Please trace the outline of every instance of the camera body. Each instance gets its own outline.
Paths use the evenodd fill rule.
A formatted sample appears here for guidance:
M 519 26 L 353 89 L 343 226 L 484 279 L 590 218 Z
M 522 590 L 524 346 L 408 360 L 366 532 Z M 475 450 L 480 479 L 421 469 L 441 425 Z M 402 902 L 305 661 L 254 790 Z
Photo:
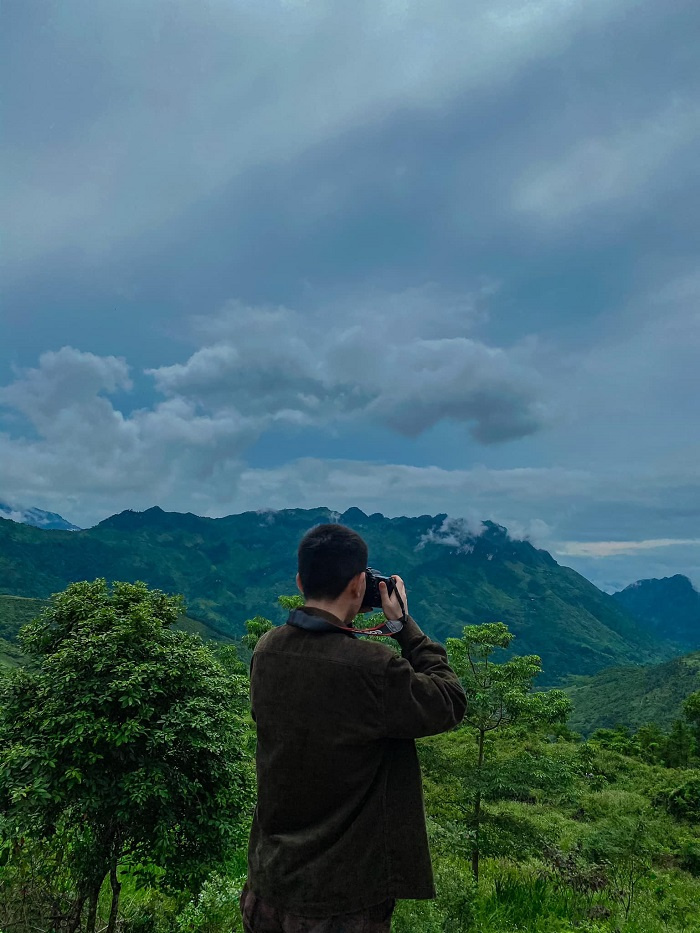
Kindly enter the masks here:
M 393 577 L 383 575 L 371 568 L 365 569 L 366 585 L 366 589 L 362 607 L 363 610 L 383 608 L 379 586 L 379 582 L 384 582 L 387 587 L 388 594 L 391 595 L 395 588 Z

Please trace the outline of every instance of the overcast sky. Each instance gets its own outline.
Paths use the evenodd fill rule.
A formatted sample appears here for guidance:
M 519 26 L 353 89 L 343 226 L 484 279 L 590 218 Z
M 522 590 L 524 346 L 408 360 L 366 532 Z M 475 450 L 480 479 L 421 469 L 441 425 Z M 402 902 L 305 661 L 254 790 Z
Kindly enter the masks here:
M 356 506 L 390 515 L 438 514 L 498 521 L 610 590 L 644 577 L 686 573 L 700 587 L 700 13 L 697 0 L 35 0 L 5 0 L 0 55 L 4 91 L 3 178 L 7 225 L 2 252 L 5 293 L 0 322 L 0 501 L 49 509 L 84 527 L 126 508 L 161 507 L 213 516 L 260 508 Z

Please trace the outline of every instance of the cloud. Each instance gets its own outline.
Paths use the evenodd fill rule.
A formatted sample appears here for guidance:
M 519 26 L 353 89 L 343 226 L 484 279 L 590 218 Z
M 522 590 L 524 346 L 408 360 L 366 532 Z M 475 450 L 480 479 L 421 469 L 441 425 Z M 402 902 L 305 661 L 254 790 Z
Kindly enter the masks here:
M 0 387 L 0 404 L 14 409 L 25 415 L 44 436 L 53 436 L 62 433 L 62 412 L 80 410 L 83 416 L 83 427 L 93 426 L 105 417 L 110 418 L 111 406 L 99 393 L 111 394 L 120 389 L 130 390 L 131 386 L 126 362 L 113 356 L 103 357 L 81 352 L 71 347 L 64 347 L 56 352 L 45 352 L 40 358 L 38 368 L 28 370 L 9 386 Z
M 411 289 L 403 298 L 395 296 L 353 309 L 322 309 L 304 316 L 289 308 L 252 308 L 233 302 L 209 322 L 198 321 L 199 329 L 217 341 L 196 351 L 186 363 L 150 370 L 159 391 L 169 396 L 182 397 L 219 412 L 231 407 L 264 423 L 280 422 L 324 426 L 353 419 L 367 419 L 412 438 L 445 419 L 468 424 L 476 440 L 485 444 L 503 442 L 535 433 L 547 422 L 540 378 L 530 359 L 532 348 L 524 344 L 511 348 L 492 347 L 463 333 L 472 325 L 469 316 L 456 323 L 453 309 L 461 305 L 449 302 L 445 315 L 437 294 L 432 293 L 432 303 L 426 315 L 426 293 Z
M 185 209 L 249 171 L 288 160 L 360 126 L 369 125 L 404 107 L 439 108 L 452 98 L 503 83 L 534 62 L 565 50 L 579 31 L 608 21 L 635 4 L 630 0 L 591 0 L 585 7 L 570 0 L 476 0 L 466 6 L 461 0 L 433 0 L 429 8 L 415 0 L 344 3 L 338 2 L 193 3 L 158 0 L 153 3 L 74 0 L 51 17 L 39 3 L 9 16 L 22 41 L 23 56 L 17 59 L 17 95 L 7 113 L 13 144 L 7 155 L 12 178 L 8 208 L 15 228 L 8 259 L 20 267 L 58 249 L 103 253 L 127 238 L 174 220 Z
M 467 518 L 453 518 L 446 516 L 438 527 L 432 528 L 419 539 L 416 550 L 420 550 L 427 544 L 437 544 L 454 548 L 460 553 L 470 554 L 473 550 L 474 539 L 480 536 L 485 530 L 483 522 L 473 517 Z
M 548 164 L 532 166 L 516 184 L 512 203 L 516 210 L 536 216 L 543 221 L 556 224 L 571 223 L 572 216 L 596 208 L 609 207 L 615 203 L 638 197 L 643 190 L 645 198 L 651 197 L 650 186 L 665 185 L 676 173 L 670 161 L 697 139 L 700 128 L 700 109 L 695 102 L 675 100 L 660 111 L 615 133 L 578 138 L 568 152 L 561 153 Z
M 199 413 L 193 403 L 175 397 L 124 416 L 107 396 L 119 389 L 129 390 L 128 364 L 112 357 L 102 358 L 67 347 L 55 353 L 43 354 L 37 367 L 22 374 L 12 384 L 0 389 L 0 406 L 22 412 L 35 431 L 17 439 L 0 432 L 0 484 L 10 499 L 60 507 L 80 514 L 81 521 L 93 519 L 96 513 L 110 514 L 118 504 L 126 508 L 130 500 L 137 507 L 183 496 L 192 503 L 210 486 L 207 504 L 216 499 L 218 482 L 224 487 L 233 483 L 241 454 L 257 437 L 260 431 L 252 422 L 232 411 L 210 415 Z
M 645 551 L 678 546 L 691 546 L 700 545 L 700 538 L 693 539 L 655 539 L 635 541 L 561 542 L 555 548 L 555 552 L 563 556 L 568 556 L 602 558 L 619 555 L 632 554 L 639 551 Z

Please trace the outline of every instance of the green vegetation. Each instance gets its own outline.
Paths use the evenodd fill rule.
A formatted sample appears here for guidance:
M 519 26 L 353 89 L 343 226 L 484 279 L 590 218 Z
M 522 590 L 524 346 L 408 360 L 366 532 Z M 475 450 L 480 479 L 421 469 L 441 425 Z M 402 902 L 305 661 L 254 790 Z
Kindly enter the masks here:
M 250 720 L 246 669 L 232 644 L 204 644 L 198 636 L 173 630 L 181 609 L 179 601 L 142 585 L 97 582 L 75 584 L 56 596 L 21 636 L 33 664 L 0 675 L 0 931 L 11 933 L 118 930 L 122 933 L 229 933 L 241 930 L 238 900 L 246 869 L 245 846 L 253 804 L 255 734 Z M 570 702 L 560 691 L 534 692 L 540 659 L 512 656 L 508 627 L 495 623 L 463 629 L 461 638 L 449 639 L 448 651 L 470 697 L 469 715 L 457 730 L 418 741 L 437 891 L 436 901 L 399 901 L 392 928 L 395 933 L 569 933 L 690 933 L 700 927 L 700 691 L 685 698 L 680 717 L 668 726 L 600 729 L 584 742 L 562 722 Z M 246 622 L 249 649 L 272 623 L 259 616 Z M 288 609 L 296 598 L 280 599 Z
M 20 628 L 35 619 L 49 604 L 49 600 L 6 595 L 0 595 L 0 668 L 15 667 L 28 663 L 29 659 L 22 651 L 17 639 Z M 237 644 L 241 649 L 243 656 L 247 658 L 249 654 L 242 645 L 231 637 L 207 624 L 183 614 L 178 618 L 173 627 L 178 630 L 198 635 L 204 640 L 226 644 Z
M 9 640 L 14 639 L 22 626 L 37 617 L 42 610 L 47 605 L 47 601 L 43 599 L 25 598 L 20 596 L 0 595 L 0 637 Z
M 656 665 L 612 668 L 590 677 L 574 677 L 565 683 L 563 688 L 572 701 L 573 709 L 570 719 L 570 728 L 587 735 L 597 728 L 611 728 L 619 724 L 635 729 L 650 721 L 666 729 L 681 716 L 683 702 L 692 693 L 700 688 L 700 651 Z
M 498 730 L 504 731 L 518 724 L 535 730 L 565 720 L 571 704 L 562 691 L 554 690 L 543 693 L 533 693 L 533 682 L 542 669 L 538 656 L 513 657 L 501 664 L 495 664 L 493 656 L 497 649 L 508 649 L 513 637 L 503 622 L 479 626 L 465 627 L 462 639 L 449 639 L 447 645 L 453 667 L 465 688 L 468 704 L 463 727 L 472 730 L 477 746 L 476 760 L 469 770 L 469 780 L 466 786 L 472 842 L 471 863 L 475 881 L 479 881 L 479 863 L 481 850 L 482 804 L 485 799 L 495 800 L 513 792 L 513 779 L 520 785 L 535 782 L 528 762 L 520 758 L 515 769 L 497 758 L 488 761 L 486 738 Z
M 14 889 L 35 879 L 24 874 L 25 843 L 41 878 L 61 904 L 53 922 L 58 926 L 95 932 L 101 891 L 108 878 L 111 894 L 107 933 L 116 929 L 124 872 L 141 884 L 155 880 L 174 891 L 202 883 L 211 871 L 225 865 L 228 853 L 243 842 L 242 819 L 251 809 L 252 781 L 244 743 L 247 684 L 243 675 L 229 675 L 198 637 L 170 629 L 182 612 L 181 600 L 137 584 L 118 583 L 110 590 L 104 580 L 74 584 L 56 597 L 37 619 L 22 630 L 21 643 L 35 664 L 3 680 L 0 698 L 0 811 L 3 815 L 4 850 L 14 876 Z M 25 900 L 25 912 L 31 917 L 38 905 Z
M 372 564 L 387 572 L 400 571 L 410 585 L 412 611 L 428 633 L 442 641 L 460 634 L 464 626 L 502 621 L 517 635 L 519 652 L 542 657 L 541 683 L 551 687 L 568 674 L 590 674 L 614 665 L 658 662 L 677 653 L 669 626 L 663 636 L 645 631 L 615 601 L 571 569 L 561 566 L 547 553 L 524 541 L 513 541 L 503 527 L 487 522 L 477 537 L 444 515 L 391 519 L 350 509 L 341 520 L 360 532 L 368 542 Z M 284 619 L 276 595 L 295 591 L 292 568 L 299 539 L 314 524 L 339 518 L 326 509 L 250 512 L 219 519 L 202 518 L 189 514 L 167 513 L 155 508 L 142 513 L 126 512 L 113 516 L 96 527 L 78 532 L 47 531 L 0 519 L 0 593 L 45 599 L 74 581 L 96 578 L 141 580 L 164 591 L 184 594 L 190 616 L 221 634 L 235 639 L 244 634 L 244 621 L 260 613 L 279 623 Z

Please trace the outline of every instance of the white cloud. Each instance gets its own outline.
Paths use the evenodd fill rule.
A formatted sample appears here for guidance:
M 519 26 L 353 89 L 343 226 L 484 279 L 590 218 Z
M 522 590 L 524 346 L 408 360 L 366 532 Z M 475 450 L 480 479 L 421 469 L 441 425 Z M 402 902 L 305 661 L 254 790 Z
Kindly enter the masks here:
M 109 514 L 117 507 L 149 505 L 179 497 L 191 502 L 190 485 L 195 498 L 210 486 L 206 502 L 216 501 L 218 487 L 230 487 L 239 469 L 240 454 L 260 435 L 256 424 L 232 411 L 208 415 L 198 412 L 194 404 L 180 398 L 167 399 L 150 409 L 139 409 L 126 416 L 106 396 L 130 386 L 127 363 L 111 357 L 102 358 L 67 347 L 56 353 L 43 354 L 37 367 L 19 376 L 13 384 L 0 389 L 0 405 L 23 412 L 37 434 L 16 438 L 0 433 L 0 485 L 9 499 L 60 508 L 79 515 L 82 524 L 94 520 L 96 513 Z
M 646 198 L 650 198 L 649 184 L 665 184 L 674 171 L 669 162 L 675 154 L 697 139 L 700 128 L 700 109 L 695 102 L 685 104 L 675 101 L 660 112 L 617 132 L 577 139 L 569 151 L 562 153 L 548 164 L 532 166 L 516 183 L 513 194 L 513 206 L 518 211 L 534 215 L 549 223 L 570 223 L 573 215 L 638 196 L 642 190 Z
M 656 539 L 633 541 L 561 542 L 554 546 L 554 553 L 564 556 L 603 558 L 620 555 L 626 555 L 641 551 L 646 551 L 677 546 L 691 546 L 700 545 L 700 538 L 693 539 Z
M 508 349 L 490 346 L 464 334 L 470 329 L 472 302 L 448 302 L 445 314 L 437 292 L 411 290 L 402 298 L 394 296 L 352 309 L 324 308 L 305 317 L 288 308 L 250 308 L 234 302 L 208 322 L 199 321 L 199 329 L 218 341 L 195 352 L 186 363 L 151 370 L 160 392 L 185 398 L 216 411 L 237 410 L 266 424 L 276 421 L 322 426 L 353 418 L 367 418 L 407 436 L 416 436 L 445 419 L 469 424 L 475 438 L 485 444 L 506 441 L 537 432 L 547 419 L 540 378 L 531 361 L 532 342 Z M 454 311 L 465 305 L 468 313 L 459 322 Z M 432 297 L 432 304 L 426 309 L 426 296 Z

